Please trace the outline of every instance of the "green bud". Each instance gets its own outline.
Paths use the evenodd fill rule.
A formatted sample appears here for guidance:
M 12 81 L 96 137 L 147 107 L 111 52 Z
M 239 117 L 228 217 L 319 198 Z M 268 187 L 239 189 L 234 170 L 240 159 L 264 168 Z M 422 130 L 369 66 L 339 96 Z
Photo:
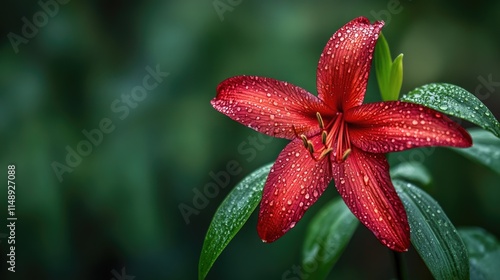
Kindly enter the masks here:
M 399 93 L 401 88 L 403 77 L 403 54 L 401 54 L 393 61 L 392 61 L 389 47 L 387 42 L 382 33 L 380 33 L 375 50 L 375 65 L 377 81 L 382 98 L 383 101 L 396 100 L 399 98 Z

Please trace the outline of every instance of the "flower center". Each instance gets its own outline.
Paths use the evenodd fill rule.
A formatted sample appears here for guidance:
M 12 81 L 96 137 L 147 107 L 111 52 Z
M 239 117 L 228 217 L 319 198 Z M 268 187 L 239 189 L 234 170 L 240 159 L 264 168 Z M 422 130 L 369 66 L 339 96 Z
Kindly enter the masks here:
M 334 159 L 339 163 L 345 161 L 351 151 L 351 145 L 349 137 L 348 129 L 343 117 L 343 114 L 339 112 L 328 121 L 326 125 L 320 113 L 318 111 L 316 114 L 321 132 L 321 144 L 318 149 L 318 145 L 314 145 L 305 135 L 300 135 L 305 147 L 307 148 L 313 158 L 317 160 L 320 160 L 330 153 L 333 152 Z
M 326 141 L 324 141 L 325 145 L 333 148 L 333 153 L 338 163 L 345 161 L 345 160 L 351 152 L 351 143 L 349 137 L 348 129 L 343 117 L 343 113 L 337 113 L 335 117 L 331 120 L 329 124 L 326 128 L 327 129 L 322 132 L 322 136 L 326 134 Z M 320 116 L 319 114 L 316 115 Z

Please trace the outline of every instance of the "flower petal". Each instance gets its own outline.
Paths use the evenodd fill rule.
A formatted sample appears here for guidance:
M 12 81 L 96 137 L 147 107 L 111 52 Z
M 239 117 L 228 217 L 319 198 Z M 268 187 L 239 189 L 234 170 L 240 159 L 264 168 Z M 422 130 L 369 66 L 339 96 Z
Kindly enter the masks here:
M 377 21 L 372 25 L 366 17 L 359 17 L 349 22 L 341 28 L 330 38 L 321 55 L 317 70 L 317 83 L 318 97 L 335 110 L 344 111 L 352 107 L 362 104 L 367 85 L 374 50 L 378 35 L 384 24 L 382 21 Z
M 308 136 L 315 134 L 319 131 L 319 126 L 316 115 L 316 111 L 325 114 L 329 110 L 320 99 L 301 88 L 288 83 L 268 78 L 251 76 L 238 76 L 224 80 L 217 88 L 217 95 L 211 102 L 212 106 L 218 111 L 243 124 L 255 130 L 268 135 L 283 138 L 291 139 L 301 134 Z
M 384 155 L 367 153 L 353 147 L 352 151 L 344 162 L 339 164 L 334 163 L 332 168 L 336 187 L 346 204 L 357 218 L 369 229 L 374 233 L 381 243 L 393 250 L 398 251 L 407 251 L 410 245 L 410 230 L 406 214 L 404 207 L 393 186 L 389 174 L 389 167 Z
M 281 237 L 298 222 L 309 207 L 316 202 L 319 197 L 324 191 L 332 178 L 331 173 L 331 166 L 328 156 L 318 161 L 312 158 L 308 150 L 305 148 L 301 139 L 295 139 L 286 146 L 279 156 L 272 168 L 265 184 L 259 213 L 258 230 L 259 235 L 264 242 L 272 242 Z M 322 146 L 320 137 L 317 136 L 310 139 L 314 146 Z
M 472 145 L 472 140 L 468 132 L 443 114 L 421 105 L 411 103 L 396 101 L 388 101 L 361 105 L 346 112 L 345 117 L 346 122 L 348 122 L 349 134 L 352 144 L 367 152 L 380 153 L 399 151 L 416 147 L 433 146 L 441 146 L 468 147 Z

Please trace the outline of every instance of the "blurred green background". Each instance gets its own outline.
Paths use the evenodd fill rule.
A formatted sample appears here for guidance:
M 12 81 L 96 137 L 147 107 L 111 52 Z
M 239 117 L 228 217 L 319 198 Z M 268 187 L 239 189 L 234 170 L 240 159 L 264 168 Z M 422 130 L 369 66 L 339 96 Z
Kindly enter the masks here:
M 0 226 L 1 279 L 133 279 L 196 279 L 198 260 L 206 230 L 217 207 L 233 186 L 253 170 L 275 159 L 287 141 L 265 138 L 213 110 L 209 103 L 219 82 L 228 77 L 244 74 L 267 76 L 293 83 L 315 93 L 315 75 L 318 58 L 328 38 L 346 22 L 361 15 L 386 21 L 384 32 L 394 54 L 405 53 L 403 93 L 424 83 L 448 81 L 476 93 L 496 116 L 500 118 L 500 23 L 500 1 L 411 1 L 407 0 L 353 1 L 225 1 L 59 1 L 34 1 L 5 1 L 1 10 L 0 69 L 0 164 L 7 179 L 7 164 L 16 164 L 17 179 L 16 200 L 16 273 L 8 273 L 5 258 L 7 252 L 6 227 Z M 500 192 L 498 175 L 444 148 L 390 155 L 393 165 L 410 158 L 420 160 L 431 170 L 434 180 L 429 192 L 442 206 L 456 226 L 478 225 L 500 237 Z M 293 268 L 299 266 L 302 241 L 308 222 L 326 201 L 337 195 L 333 185 L 298 225 L 274 244 L 262 244 L 257 235 L 255 213 L 214 265 L 207 279 L 299 279 Z M 390 279 L 394 274 L 391 254 L 364 228 L 360 227 L 339 262 L 332 270 L 330 279 Z M 232 160 L 241 168 L 217 194 L 185 219 L 179 209 L 180 204 L 193 207 L 194 195 L 216 180 L 209 174 L 224 171 Z M 122 101 L 122 95 L 138 94 L 144 78 L 157 68 L 169 76 L 157 78 L 157 87 L 140 94 L 140 102 Z M 404 257 L 411 279 L 431 279 L 430 275 L 413 249 Z M 5 186 L 0 193 L 1 224 L 6 223 L 7 192 Z M 372 72 L 367 101 L 379 100 L 375 77 Z M 114 129 L 100 138 L 95 131 L 103 120 Z M 79 146 L 85 155 L 79 160 L 70 155 L 71 167 L 66 161 L 68 149 L 77 151 Z M 94 133 L 95 145 L 85 146 L 83 130 Z M 219 15 L 215 7 L 229 5 L 230 9 Z M 29 29 L 24 18 L 32 24 L 37 22 L 36 31 Z M 45 13 L 41 3 L 54 3 Z M 477 87 L 489 80 L 496 82 L 488 86 Z M 53 166 L 59 166 L 59 179 Z

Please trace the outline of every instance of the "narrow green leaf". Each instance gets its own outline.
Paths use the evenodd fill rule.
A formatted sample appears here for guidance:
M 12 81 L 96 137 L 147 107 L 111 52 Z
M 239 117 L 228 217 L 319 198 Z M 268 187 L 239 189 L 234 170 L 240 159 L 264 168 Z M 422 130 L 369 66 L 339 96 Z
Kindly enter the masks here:
M 393 182 L 397 192 L 402 200 L 407 213 L 411 231 L 411 242 L 433 275 L 437 279 L 469 279 L 469 262 L 466 248 L 455 228 L 437 202 L 429 195 L 419 188 L 409 183 L 395 179 Z
M 468 158 L 484 165 L 496 172 L 500 174 L 500 139 L 495 136 L 491 133 L 487 131 L 480 129 L 469 129 L 469 132 L 473 140 L 473 145 L 469 148 L 462 149 L 456 148 L 450 148 L 460 154 L 464 155 Z
M 387 100 L 387 93 L 389 84 L 391 68 L 392 66 L 392 61 L 388 44 L 385 38 L 382 33 L 380 33 L 375 50 L 375 63 L 376 75 L 379 88 L 383 100 Z
M 399 179 L 415 183 L 422 186 L 426 186 L 430 184 L 432 180 L 428 170 L 424 165 L 418 162 L 404 162 L 397 165 L 390 170 L 391 178 L 394 179 Z
M 261 199 L 263 187 L 272 165 L 271 163 L 258 169 L 241 181 L 229 194 L 218 208 L 210 225 L 206 236 L 204 242 L 199 262 L 199 279 L 204 279 L 215 261 L 228 244 L 246 222 L 259 203 Z
M 306 236 L 303 248 L 303 266 L 317 268 L 310 272 L 308 270 L 308 279 L 325 279 L 333 266 L 337 261 L 350 240 L 359 223 L 355 216 L 351 212 L 339 196 L 321 209 L 309 225 Z
M 390 75 L 388 90 L 389 99 L 387 100 L 398 100 L 403 80 L 403 54 L 401 54 L 397 56 L 392 64 Z
M 467 248 L 469 257 L 470 269 L 470 279 L 475 280 L 497 279 L 500 274 L 500 242 L 492 235 L 483 229 L 481 228 L 463 228 L 458 230 L 459 233 Z
M 449 115 L 457 117 L 466 120 L 492 132 L 495 136 L 500 137 L 500 124 L 488 108 L 477 98 L 473 94 L 462 88 L 455 85 L 443 83 L 434 83 L 419 87 L 411 91 L 407 94 L 401 97 L 401 101 L 405 101 L 420 104 Z

